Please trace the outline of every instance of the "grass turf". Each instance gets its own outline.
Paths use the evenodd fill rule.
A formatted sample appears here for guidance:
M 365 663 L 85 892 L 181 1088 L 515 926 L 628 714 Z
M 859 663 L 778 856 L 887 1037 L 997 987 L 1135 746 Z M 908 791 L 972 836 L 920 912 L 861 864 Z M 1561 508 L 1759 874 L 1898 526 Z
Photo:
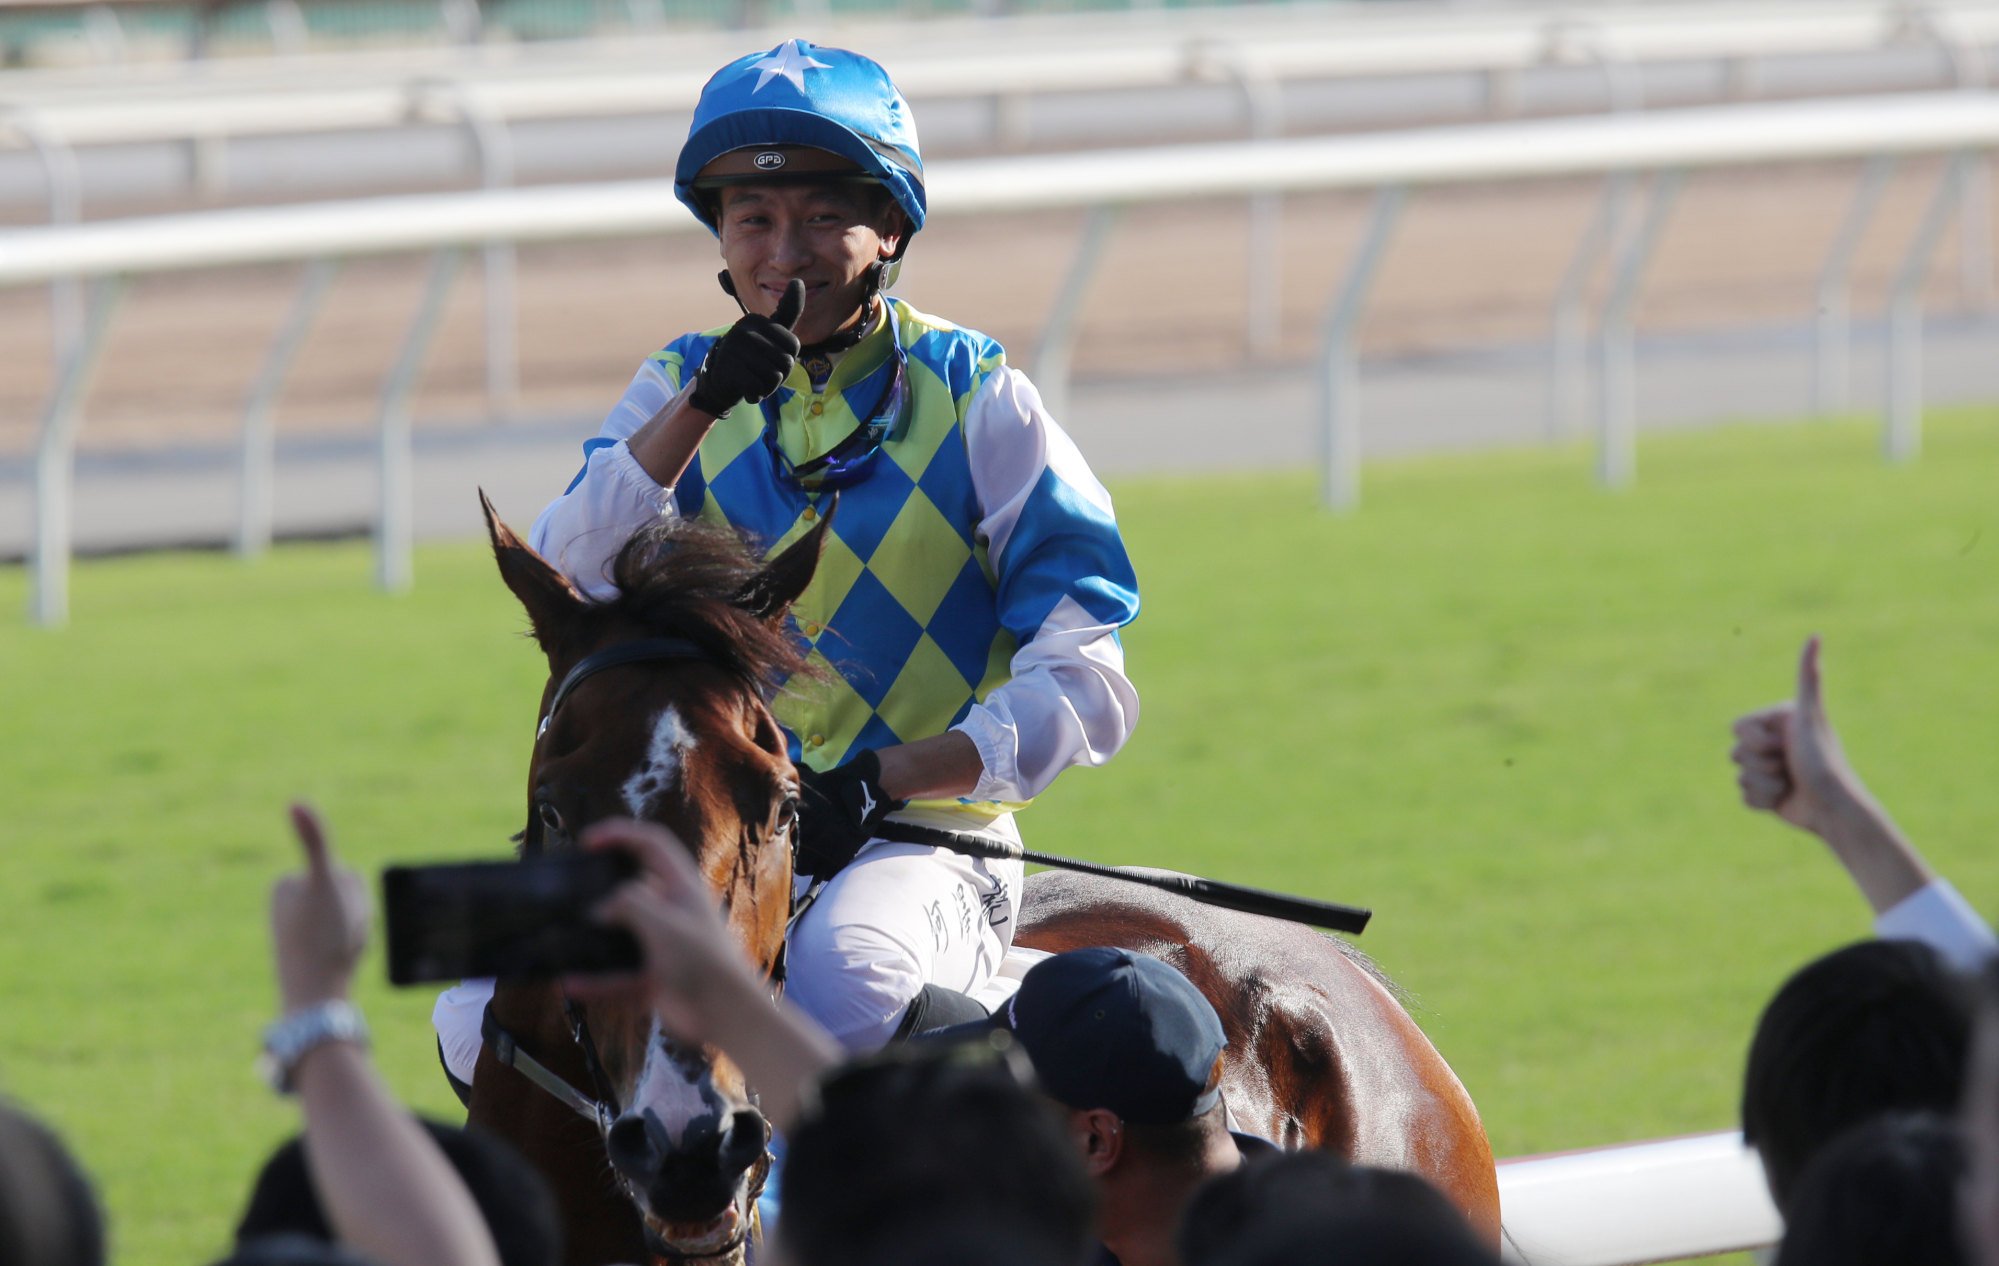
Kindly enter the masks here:
M 1921 464 L 1885 469 L 1857 424 L 1740 428 L 1647 441 L 1637 488 L 1615 497 L 1591 488 L 1579 449 L 1456 456 L 1371 467 L 1364 511 L 1345 519 L 1322 513 L 1305 476 L 1142 481 L 1114 489 L 1146 598 L 1126 645 L 1146 716 L 1129 749 L 1106 770 L 1071 772 L 1028 818 L 1034 846 L 1096 859 L 1162 865 L 1377 907 L 1365 945 L 1412 994 L 1416 1012 L 1477 1098 L 1502 1156 L 1731 1125 L 1738 1065 L 1760 1001 L 1806 956 L 1867 931 L 1863 905 L 1815 844 L 1737 806 L 1726 754 L 1733 715 L 1788 694 L 1797 644 L 1824 633 L 1830 705 L 1855 761 L 1937 863 L 1981 906 L 1999 886 L 1999 781 L 1986 781 L 1999 730 L 1999 417 L 1988 411 L 1934 417 Z M 0 715 L 12 721 L 0 879 L 1 1085 L 60 1125 L 105 1188 L 119 1261 L 145 1266 L 216 1256 L 257 1162 L 294 1121 L 249 1075 L 258 1027 L 273 1009 L 262 910 L 269 879 L 293 860 L 281 808 L 295 794 L 321 805 L 351 863 L 503 853 L 524 812 L 521 781 L 542 667 L 481 547 L 425 548 L 412 594 L 374 594 L 362 545 L 292 546 L 254 567 L 220 556 L 162 555 L 86 563 L 75 573 L 73 626 L 57 634 L 0 621 Z M 454 1106 L 435 1069 L 424 994 L 387 991 L 373 952 L 362 987 L 389 1079 L 413 1104 L 440 1113 Z M 0 572 L 0 604 L 22 610 L 26 577 Z

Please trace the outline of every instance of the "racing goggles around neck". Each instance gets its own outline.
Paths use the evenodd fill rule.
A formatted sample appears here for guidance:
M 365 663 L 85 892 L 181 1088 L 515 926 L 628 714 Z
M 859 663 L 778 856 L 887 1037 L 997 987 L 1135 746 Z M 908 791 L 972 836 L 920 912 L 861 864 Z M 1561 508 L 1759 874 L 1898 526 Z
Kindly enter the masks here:
M 885 442 L 900 438 L 907 428 L 909 409 L 908 364 L 893 303 L 882 296 L 890 348 L 888 382 L 859 425 L 828 452 L 796 465 L 785 456 L 778 442 L 779 412 L 774 393 L 760 403 L 765 422 L 761 436 L 777 472 L 790 482 L 810 492 L 842 489 L 865 478 Z

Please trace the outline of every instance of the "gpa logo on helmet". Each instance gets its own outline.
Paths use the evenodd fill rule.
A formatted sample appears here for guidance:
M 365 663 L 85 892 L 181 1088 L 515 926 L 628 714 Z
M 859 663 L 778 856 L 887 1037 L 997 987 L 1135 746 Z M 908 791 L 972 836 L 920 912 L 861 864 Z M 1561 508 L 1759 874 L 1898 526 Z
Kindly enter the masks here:
M 756 154 L 753 160 L 753 164 L 758 170 L 767 171 L 774 171 L 783 167 L 787 161 L 784 153 L 777 151 L 764 151 Z

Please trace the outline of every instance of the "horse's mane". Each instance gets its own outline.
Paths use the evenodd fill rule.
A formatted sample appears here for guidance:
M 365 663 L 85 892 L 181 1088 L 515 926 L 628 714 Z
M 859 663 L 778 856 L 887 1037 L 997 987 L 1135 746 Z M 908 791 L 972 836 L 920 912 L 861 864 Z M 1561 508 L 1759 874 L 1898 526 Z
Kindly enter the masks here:
M 753 609 L 767 585 L 767 566 L 735 530 L 697 520 L 674 517 L 659 519 L 636 530 L 611 563 L 609 576 L 618 589 L 615 598 L 592 604 L 592 611 L 604 620 L 637 623 L 657 636 L 684 638 L 697 644 L 712 658 L 768 694 L 805 668 L 805 656 L 781 620 L 768 619 Z

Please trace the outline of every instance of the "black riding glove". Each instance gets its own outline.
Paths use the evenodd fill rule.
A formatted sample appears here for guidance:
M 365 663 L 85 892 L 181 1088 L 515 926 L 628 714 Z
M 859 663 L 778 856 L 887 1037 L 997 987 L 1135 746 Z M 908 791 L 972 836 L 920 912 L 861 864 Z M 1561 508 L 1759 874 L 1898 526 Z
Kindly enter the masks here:
M 822 773 L 800 764 L 801 788 L 796 868 L 821 880 L 829 878 L 852 860 L 860 848 L 876 836 L 886 816 L 906 806 L 907 801 L 890 798 L 880 787 L 880 759 L 874 751 L 866 751 L 848 762 Z
M 801 350 L 800 340 L 791 329 L 803 311 L 805 284 L 794 278 L 771 316 L 746 313 L 712 345 L 695 376 L 690 402 L 695 408 L 719 418 L 742 401 L 759 402 L 776 390 L 788 375 Z

